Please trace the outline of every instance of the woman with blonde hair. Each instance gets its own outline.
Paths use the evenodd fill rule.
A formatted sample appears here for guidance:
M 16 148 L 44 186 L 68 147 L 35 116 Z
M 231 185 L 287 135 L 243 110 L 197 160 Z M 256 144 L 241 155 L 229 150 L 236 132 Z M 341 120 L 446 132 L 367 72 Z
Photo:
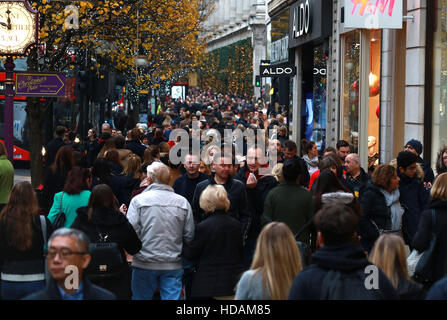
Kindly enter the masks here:
M 236 219 L 231 217 L 228 213 L 230 206 L 227 193 L 223 185 L 209 185 L 201 194 L 199 202 L 201 207 L 207 216 L 207 218 L 198 224 L 195 231 L 195 239 L 188 245 L 184 245 L 183 250 L 183 256 L 187 259 L 193 261 L 197 265 L 197 269 L 192 280 L 191 289 L 191 297 L 194 299 L 233 299 L 235 286 L 244 269 L 243 260 L 243 232 L 241 223 Z
M 377 240 L 372 250 L 369 260 L 383 271 L 389 279 L 395 288 L 400 298 L 406 300 L 415 300 L 424 299 L 425 295 L 423 290 L 423 286 L 411 280 L 408 274 L 405 246 L 403 239 L 399 236 L 391 234 L 383 234 Z
M 236 300 L 287 300 L 293 280 L 302 269 L 302 263 L 300 253 L 295 239 L 289 227 L 285 224 L 281 222 L 271 222 L 264 227 L 259 236 L 252 264 L 249 270 L 243 274 L 237 286 L 236 295 Z
M 131 199 L 131 195 L 133 191 L 139 188 L 141 181 L 141 158 L 135 154 L 131 154 L 128 160 L 127 165 L 122 175 L 118 177 L 119 181 L 119 185 L 117 194 L 117 198 L 120 205 L 124 204 L 128 209 Z

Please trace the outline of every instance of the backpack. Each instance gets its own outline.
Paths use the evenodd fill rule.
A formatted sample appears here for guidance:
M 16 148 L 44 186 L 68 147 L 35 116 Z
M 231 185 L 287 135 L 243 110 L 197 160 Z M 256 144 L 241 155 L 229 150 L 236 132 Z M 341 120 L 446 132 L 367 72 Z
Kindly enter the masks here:
M 86 271 L 90 278 L 97 279 L 119 276 L 127 265 L 124 254 L 119 245 L 115 242 L 110 242 L 106 233 L 101 233 L 101 232 L 96 225 L 98 232 L 98 241 L 94 243 L 90 243 L 89 250 L 90 248 L 91 261 Z
M 368 290 L 365 286 L 365 280 L 367 275 L 364 273 L 363 269 L 353 272 L 343 272 L 332 270 L 329 271 L 323 279 L 321 291 L 320 300 L 384 300 L 383 296 L 379 289 L 372 289 Z

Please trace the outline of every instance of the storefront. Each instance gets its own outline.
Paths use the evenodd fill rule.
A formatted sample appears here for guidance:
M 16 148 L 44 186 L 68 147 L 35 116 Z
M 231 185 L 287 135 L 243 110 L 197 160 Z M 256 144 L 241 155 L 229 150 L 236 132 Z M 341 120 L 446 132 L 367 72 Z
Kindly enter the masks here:
M 395 66 L 400 64 L 387 56 L 386 65 L 382 65 L 384 55 L 383 42 L 384 29 L 402 29 L 402 2 L 393 6 L 382 6 L 375 8 L 372 4 L 364 9 L 347 0 L 346 7 L 342 7 L 343 14 L 339 23 L 340 33 L 340 65 L 339 138 L 348 142 L 351 147 L 351 151 L 360 155 L 362 167 L 371 171 L 379 164 L 382 131 L 385 116 L 381 114 L 381 102 L 388 101 L 382 94 L 383 70 L 397 70 L 402 71 Z M 398 120 L 396 115 L 399 98 L 396 93 L 388 108 L 392 109 L 388 113 Z M 389 81 L 398 84 L 405 76 L 399 78 L 387 74 Z M 386 92 L 387 97 L 397 91 L 395 86 L 391 85 Z M 398 53 L 398 48 L 394 42 L 389 50 Z M 395 39 L 401 37 L 397 30 L 394 34 Z M 403 129 L 403 122 L 395 130 Z M 395 132 L 397 136 L 404 135 L 399 133 Z M 392 144 L 391 140 L 386 142 Z M 399 147 L 403 146 L 403 141 Z
M 431 138 L 431 153 L 432 167 L 435 168 L 438 151 L 445 146 L 447 146 L 447 0 L 437 0 L 433 2 L 434 8 L 434 16 L 433 51 L 433 91 L 428 93 L 432 95 L 432 116 L 433 122 Z
M 329 41 L 332 31 L 332 1 L 316 0 L 300 0 L 291 5 L 290 10 L 289 43 L 290 55 L 294 58 L 298 73 L 293 85 L 294 97 L 293 104 L 294 118 L 299 120 L 293 125 L 296 132 L 293 137 L 297 142 L 304 138 L 315 142 L 321 153 L 326 146 L 327 110 L 328 101 L 327 96 L 328 79 L 331 75 L 328 72 L 327 64 L 330 52 L 329 47 Z

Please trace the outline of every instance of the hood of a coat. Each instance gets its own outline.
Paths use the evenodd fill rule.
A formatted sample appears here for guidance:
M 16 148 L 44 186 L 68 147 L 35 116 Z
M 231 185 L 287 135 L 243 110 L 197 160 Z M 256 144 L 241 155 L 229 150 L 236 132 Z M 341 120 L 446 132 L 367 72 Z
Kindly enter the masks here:
M 447 212 L 447 201 L 443 201 L 439 199 L 431 199 L 430 201 L 429 208 L 431 209 L 435 209 L 446 210 Z
M 120 225 L 126 223 L 127 219 L 121 212 L 106 208 L 97 208 L 93 210 L 92 214 L 92 218 L 89 222 L 88 217 L 88 207 L 84 206 L 77 209 L 77 215 L 80 220 L 84 223 L 89 224 L 94 224 L 107 226 Z
M 354 199 L 354 195 L 351 193 L 344 192 L 340 191 L 337 192 L 322 194 L 321 199 L 322 204 L 326 204 L 334 201 L 338 201 L 343 203 L 346 204 L 351 204 Z
M 339 245 L 333 246 L 325 246 L 317 250 L 312 256 L 312 264 L 315 264 L 322 268 L 331 270 L 350 271 L 358 270 L 364 268 L 371 263 L 367 259 L 363 249 L 359 244 L 352 243 L 350 244 Z

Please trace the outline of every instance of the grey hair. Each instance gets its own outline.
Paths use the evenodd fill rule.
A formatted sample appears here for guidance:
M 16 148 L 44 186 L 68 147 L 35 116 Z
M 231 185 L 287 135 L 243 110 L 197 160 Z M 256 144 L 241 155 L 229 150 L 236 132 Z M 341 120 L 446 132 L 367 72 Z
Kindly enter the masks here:
M 348 154 L 352 156 L 352 160 L 359 164 L 360 163 L 360 159 L 359 155 L 355 153 L 350 153 L 352 154 Z
M 51 241 L 55 238 L 59 236 L 76 238 L 77 244 L 77 246 L 79 250 L 83 250 L 85 252 L 89 252 L 89 247 L 90 241 L 87 235 L 83 232 L 79 230 L 71 228 L 61 228 L 56 230 L 51 234 L 51 235 L 48 241 L 47 248 L 51 247 L 50 246 Z
M 147 174 L 150 178 L 153 184 L 154 183 L 165 184 L 169 184 L 170 176 L 170 172 L 169 167 L 162 163 L 163 162 L 154 161 L 152 164 L 147 167 Z

